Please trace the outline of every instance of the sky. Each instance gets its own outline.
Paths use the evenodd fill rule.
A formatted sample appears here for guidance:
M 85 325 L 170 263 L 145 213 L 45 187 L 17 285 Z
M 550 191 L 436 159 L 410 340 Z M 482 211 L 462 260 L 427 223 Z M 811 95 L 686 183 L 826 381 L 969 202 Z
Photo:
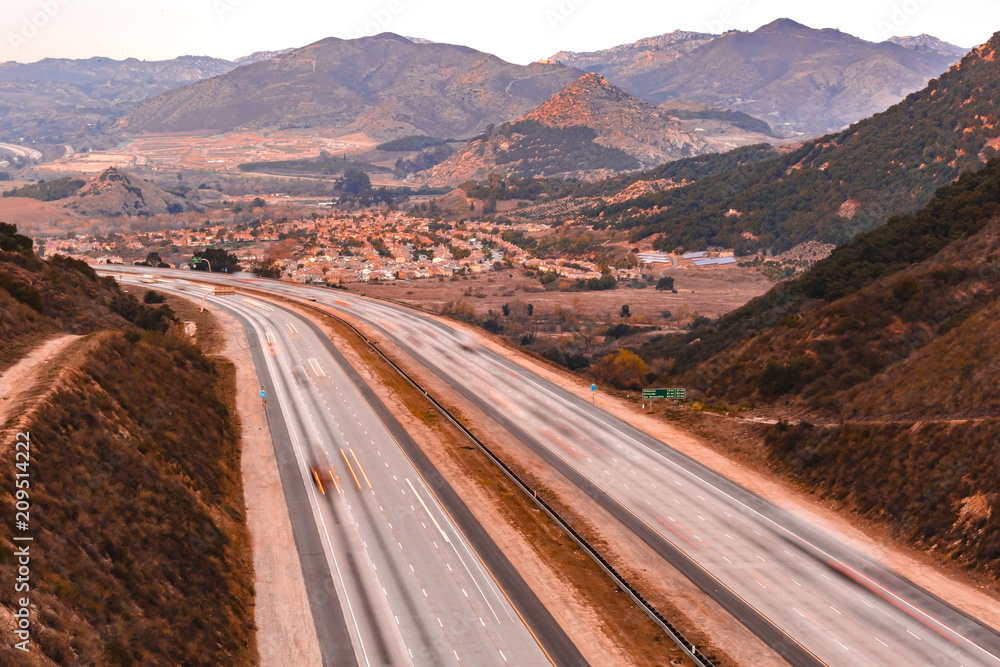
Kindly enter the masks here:
M 466 45 L 523 65 L 563 50 L 582 51 L 602 49 L 679 29 L 715 33 L 733 29 L 753 30 L 778 18 L 790 18 L 813 28 L 835 28 L 871 41 L 881 41 L 891 36 L 927 33 L 965 48 L 986 42 L 1000 27 L 1000 0 L 843 0 L 818 2 L 803 0 L 509 0 L 498 2 L 467 0 L 113 0 L 0 0 L 0 61 L 30 62 L 47 57 L 82 58 L 96 56 L 161 60 L 184 55 L 205 55 L 231 59 L 258 51 L 303 46 L 326 37 L 355 38 L 387 31 L 434 41 Z

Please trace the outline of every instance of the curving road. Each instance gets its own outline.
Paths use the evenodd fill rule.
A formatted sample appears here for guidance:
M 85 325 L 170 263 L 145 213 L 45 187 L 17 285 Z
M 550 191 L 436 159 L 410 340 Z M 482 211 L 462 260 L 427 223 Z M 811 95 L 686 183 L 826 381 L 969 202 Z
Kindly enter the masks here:
M 794 665 L 1000 665 L 1000 633 L 959 610 L 854 549 L 613 416 L 482 347 L 463 333 L 418 311 L 345 293 L 250 278 L 210 276 L 208 280 L 219 280 L 285 295 L 314 295 L 319 302 L 368 323 L 465 396 L 605 509 Z
M 324 662 L 330 665 L 576 665 L 587 663 L 454 492 L 441 477 L 382 402 L 313 323 L 276 304 L 240 295 L 208 297 L 208 301 L 233 313 L 247 331 L 267 405 L 268 418 Z M 200 298 L 207 290 L 179 282 L 144 286 Z M 121 282 L 139 281 L 139 275 Z

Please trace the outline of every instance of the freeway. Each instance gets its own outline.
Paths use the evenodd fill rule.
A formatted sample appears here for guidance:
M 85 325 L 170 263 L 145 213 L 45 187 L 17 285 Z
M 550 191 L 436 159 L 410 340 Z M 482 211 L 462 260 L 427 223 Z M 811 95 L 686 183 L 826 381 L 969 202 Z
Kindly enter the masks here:
M 233 313 L 248 332 L 261 384 L 267 398 L 268 418 L 324 662 L 331 665 L 532 665 L 587 664 L 482 528 L 379 399 L 315 325 L 291 311 L 264 300 L 235 296 L 208 297 L 208 301 Z M 189 285 L 161 282 L 148 286 L 201 298 L 207 290 Z M 540 636 L 537 641 L 520 613 Z M 139 276 L 118 280 L 138 282 Z
M 700 587 L 793 665 L 874 665 L 1000 665 L 1000 633 L 902 577 L 833 535 L 821 532 L 794 515 L 752 493 L 630 425 L 481 346 L 463 332 L 418 311 L 345 293 L 256 279 L 209 276 L 208 280 L 221 280 L 283 295 L 315 296 L 319 303 L 366 322 L 470 400 Z

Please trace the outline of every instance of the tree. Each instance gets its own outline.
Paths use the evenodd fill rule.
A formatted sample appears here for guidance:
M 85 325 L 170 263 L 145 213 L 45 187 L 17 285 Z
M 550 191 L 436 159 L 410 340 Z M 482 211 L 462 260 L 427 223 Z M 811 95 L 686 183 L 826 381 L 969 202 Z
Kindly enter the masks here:
M 655 289 L 659 291 L 669 290 L 674 291 L 674 277 L 664 277 L 660 278 L 656 285 Z
M 207 260 L 211 268 L 204 262 L 192 262 L 192 265 L 195 270 L 233 273 L 240 270 L 240 263 L 238 258 L 233 254 L 221 248 L 209 248 L 195 252 L 192 259 L 200 258 Z
M 279 279 L 282 274 L 282 266 L 276 259 L 268 259 L 252 263 L 250 267 L 250 271 L 259 277 L 266 278 Z
M 634 352 L 624 349 L 620 349 L 617 354 L 609 354 L 594 363 L 591 367 L 591 372 L 597 380 L 610 384 L 621 389 L 641 389 L 643 385 L 643 380 L 649 371 L 647 364 Z
M 17 233 L 17 225 L 0 222 L 0 250 L 10 252 L 14 252 L 28 255 L 32 255 L 33 242 L 31 238 Z
M 150 251 L 144 261 L 139 264 L 142 265 L 158 268 L 169 268 L 169 265 L 163 261 L 159 253 L 155 251 Z
M 339 188 L 355 196 L 360 196 L 364 194 L 368 194 L 371 190 L 371 184 L 370 177 L 363 170 L 352 167 L 345 170 L 342 178 L 337 184 Z
M 620 316 L 622 318 L 627 318 L 631 316 L 630 311 L 630 307 L 626 304 L 621 307 Z

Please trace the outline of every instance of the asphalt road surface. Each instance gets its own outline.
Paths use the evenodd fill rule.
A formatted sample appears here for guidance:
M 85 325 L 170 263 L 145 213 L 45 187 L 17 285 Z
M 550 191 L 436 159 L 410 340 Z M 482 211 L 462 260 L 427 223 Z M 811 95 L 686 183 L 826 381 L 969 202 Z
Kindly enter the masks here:
M 461 501 L 430 464 L 374 392 L 364 384 L 326 337 L 310 322 L 276 304 L 240 295 L 207 298 L 237 316 L 248 332 L 265 398 L 280 471 L 324 660 L 329 665 L 551 665 L 578 665 L 586 662 Z M 149 287 L 200 297 L 207 291 L 189 284 L 159 282 Z M 140 277 L 120 279 L 135 283 Z
M 207 278 L 286 295 L 315 296 L 320 303 L 367 322 L 492 416 L 495 420 L 606 509 L 794 665 L 1000 665 L 1000 633 L 794 515 L 748 491 L 630 425 L 481 346 L 465 334 L 418 311 L 342 292 L 245 277 L 212 275 Z

